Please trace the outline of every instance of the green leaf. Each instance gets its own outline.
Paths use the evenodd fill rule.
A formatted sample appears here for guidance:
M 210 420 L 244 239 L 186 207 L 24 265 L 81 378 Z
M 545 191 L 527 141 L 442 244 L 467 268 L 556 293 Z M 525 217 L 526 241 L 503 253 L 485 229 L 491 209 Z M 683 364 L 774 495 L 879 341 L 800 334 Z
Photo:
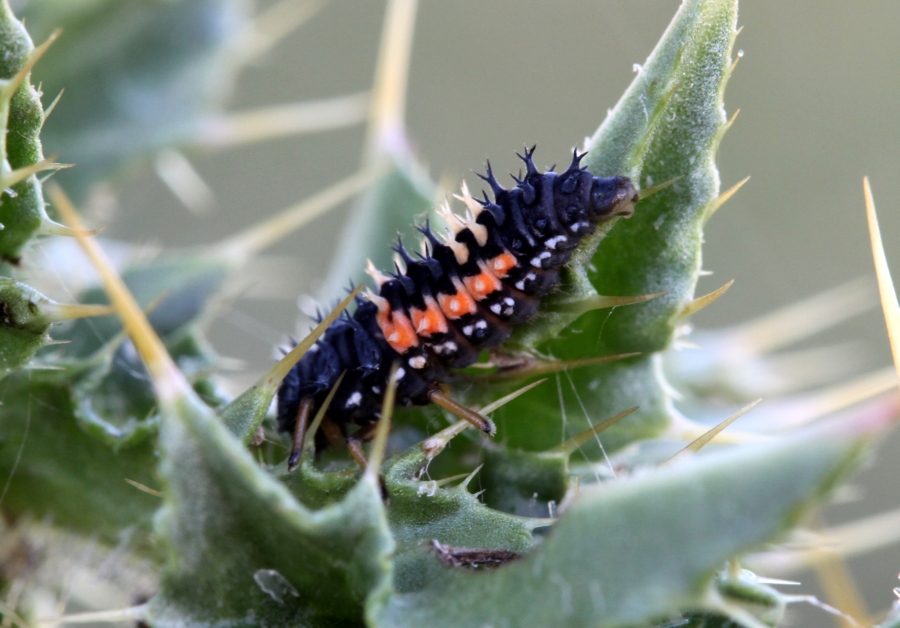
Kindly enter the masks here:
M 53 302 L 27 285 L 5 278 L 0 278 L 0 378 L 26 365 L 32 358 L 36 352 L 51 340 L 47 333 L 52 323 L 44 309 Z
M 13 15 L 7 0 L 0 0 L 0 123 L 3 139 L 0 143 L 0 176 L 6 178 L 17 169 L 32 166 L 43 160 L 40 135 L 44 117 L 39 94 L 31 84 L 29 76 L 13 91 L 9 89 L 14 86 L 10 81 L 25 64 L 35 48 L 24 27 Z M 49 220 L 45 211 L 41 187 L 36 175 L 32 175 L 0 192 L 0 224 L 4 225 L 0 233 L 0 259 L 14 264 L 18 263 L 23 248 Z
M 283 485 L 260 468 L 241 444 L 206 408 L 183 402 L 163 411 L 161 435 L 165 503 L 157 528 L 168 549 L 168 563 L 161 590 L 150 603 L 150 619 L 154 626 L 230 624 L 249 625 L 318 625 L 362 621 L 364 603 L 384 597 L 390 588 L 390 557 L 393 547 L 377 483 L 371 477 L 358 482 L 341 501 L 313 512 L 297 502 Z
M 91 184 L 137 158 L 192 138 L 210 113 L 218 112 L 237 71 L 236 57 L 230 47 L 247 22 L 246 3 L 239 0 L 180 0 L 169 2 L 148 2 L 141 0 L 31 0 L 22 12 L 32 32 L 39 39 L 60 26 L 64 33 L 35 73 L 51 99 L 65 89 L 61 104 L 47 120 L 44 143 L 79 167 L 63 172 L 59 180 L 76 199 L 82 197 Z
M 380 626 L 511 625 L 623 626 L 640 625 L 690 609 L 726 610 L 711 603 L 707 593 L 716 572 L 726 560 L 780 536 L 847 471 L 860 452 L 864 430 L 844 423 L 769 444 L 744 447 L 691 458 L 679 464 L 583 490 L 545 539 L 526 557 L 492 571 L 483 572 L 437 565 L 437 558 L 432 558 L 433 573 L 420 589 L 394 595 L 377 613 Z
M 157 460 L 152 440 L 147 440 L 133 447 L 116 448 L 84 430 L 76 419 L 68 385 L 44 381 L 24 371 L 9 376 L 0 383 L 0 475 L 6 485 L 2 504 L 5 513 L 51 519 L 55 525 L 75 530 L 112 545 L 122 542 L 128 534 L 137 533 L 132 546 L 148 548 L 152 516 L 161 503 L 159 497 L 143 492 L 125 480 L 132 480 L 153 489 L 158 486 L 155 470 Z
M 574 359 L 641 351 L 642 357 L 572 370 L 570 382 L 557 380 L 563 415 L 596 422 L 638 404 L 636 415 L 604 434 L 604 442 L 610 450 L 659 433 L 670 423 L 671 403 L 658 360 L 653 354 L 669 348 L 683 309 L 692 299 L 701 264 L 702 229 L 709 206 L 718 195 L 719 177 L 713 160 L 726 123 L 721 97 L 729 75 L 737 14 L 737 0 L 686 0 L 631 86 L 589 142 L 586 164 L 596 176 L 626 174 L 645 187 L 682 177 L 671 186 L 638 203 L 632 219 L 612 221 L 579 248 L 562 280 L 561 292 L 548 305 L 585 299 L 595 295 L 632 296 L 663 292 L 663 296 L 636 305 L 588 312 L 573 322 L 572 315 L 544 312 L 513 339 L 521 347 L 539 346 L 541 352 L 562 359 Z M 501 409 L 496 416 L 501 435 L 516 447 L 536 448 L 544 438 L 559 438 L 559 400 L 527 395 Z

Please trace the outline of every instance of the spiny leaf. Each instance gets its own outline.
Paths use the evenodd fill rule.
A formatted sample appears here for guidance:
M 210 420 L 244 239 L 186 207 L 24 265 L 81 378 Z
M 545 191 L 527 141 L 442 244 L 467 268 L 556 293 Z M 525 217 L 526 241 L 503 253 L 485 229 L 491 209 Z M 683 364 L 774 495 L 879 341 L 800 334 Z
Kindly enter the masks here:
M 587 299 L 596 294 L 615 295 L 665 294 L 649 301 L 610 310 L 588 312 L 573 322 L 572 315 L 544 312 L 514 336 L 514 342 L 526 346 L 538 345 L 541 351 L 562 360 L 641 351 L 642 357 L 572 371 L 569 385 L 559 385 L 559 399 L 532 400 L 507 406 L 498 417 L 500 432 L 514 446 L 532 450 L 561 431 L 559 424 L 547 418 L 560 415 L 559 403 L 564 403 L 563 416 L 609 417 L 625 407 L 641 405 L 634 418 L 608 431 L 604 444 L 613 449 L 639 438 L 660 433 L 671 420 L 670 400 L 658 360 L 652 354 L 670 347 L 681 313 L 692 300 L 700 266 L 701 235 L 706 208 L 718 197 L 719 179 L 714 161 L 725 119 L 721 97 L 730 72 L 737 9 L 735 0 L 686 0 L 629 89 L 588 144 L 587 166 L 596 176 L 628 175 L 644 187 L 681 177 L 670 186 L 637 204 L 633 218 L 608 223 L 578 249 L 563 277 L 561 292 L 565 299 Z
M 0 195 L 0 224 L 4 225 L 0 233 L 0 260 L 17 264 L 25 246 L 50 220 L 45 211 L 41 187 L 36 175 L 29 171 L 44 161 L 40 136 L 44 118 L 39 95 L 31 83 L 27 70 L 47 47 L 35 49 L 25 28 L 14 16 L 7 0 L 1 0 L 0 5 L 0 126 L 3 132 L 0 142 L 0 165 L 4 178 L 15 177 L 16 172 L 29 174 L 25 178 L 4 189 Z M 19 73 L 23 70 L 27 71 L 24 76 Z
M 445 625 L 451 616 L 454 625 L 509 624 L 592 626 L 642 625 L 683 610 L 703 608 L 707 603 L 706 591 L 720 565 L 731 557 L 782 535 L 803 511 L 847 472 L 866 440 L 885 427 L 884 416 L 875 420 L 868 417 L 793 436 L 776 444 L 751 446 L 695 457 L 677 466 L 583 490 L 562 516 L 546 539 L 524 558 L 492 571 L 482 572 L 443 566 L 434 558 L 431 570 L 415 589 L 397 593 L 376 613 L 381 626 Z

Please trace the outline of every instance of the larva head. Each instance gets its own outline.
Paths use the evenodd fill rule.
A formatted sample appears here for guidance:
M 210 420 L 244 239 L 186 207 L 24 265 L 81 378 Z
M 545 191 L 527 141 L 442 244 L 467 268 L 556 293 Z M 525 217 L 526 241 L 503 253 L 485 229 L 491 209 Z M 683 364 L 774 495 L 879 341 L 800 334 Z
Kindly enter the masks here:
M 616 176 L 608 178 L 594 177 L 591 189 L 589 214 L 593 222 L 603 222 L 615 216 L 630 217 L 634 212 L 634 205 L 639 199 L 638 192 L 628 177 Z

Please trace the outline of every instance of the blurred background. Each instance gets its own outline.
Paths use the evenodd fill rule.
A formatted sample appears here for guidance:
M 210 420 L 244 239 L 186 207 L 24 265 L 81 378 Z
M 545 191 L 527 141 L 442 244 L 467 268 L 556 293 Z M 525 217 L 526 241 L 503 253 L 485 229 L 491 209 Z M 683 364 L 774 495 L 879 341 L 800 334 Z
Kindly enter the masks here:
M 732 278 L 737 280 L 727 295 L 696 318 L 697 327 L 716 328 L 747 320 L 861 276 L 875 285 L 862 194 L 862 175 L 870 176 L 889 260 L 900 273 L 900 124 L 900 2 L 845 3 L 832 0 L 741 4 L 736 50 L 741 57 L 724 97 L 728 115 L 742 110 L 722 144 L 719 161 L 723 190 L 749 175 L 752 179 L 708 224 L 703 266 L 714 274 L 702 279 L 697 293 L 710 292 Z M 490 158 L 497 173 L 519 169 L 513 151 L 536 142 L 539 165 L 567 162 L 569 150 L 594 131 L 632 79 L 679 6 L 676 0 L 560 0 L 556 2 L 420 1 L 409 78 L 406 121 L 413 151 L 434 178 L 454 186 Z M 112 185 L 83 195 L 96 224 L 105 224 L 107 237 L 170 248 L 215 242 L 353 173 L 359 167 L 366 134 L 364 123 L 337 130 L 290 136 L 226 148 L 193 145 L 183 151 L 211 193 L 191 212 L 158 177 L 161 160 L 146 159 L 114 177 Z M 211 90 L 232 111 L 354 94 L 371 87 L 385 3 L 332 0 L 304 25 L 243 67 L 234 80 L 219 76 Z M 296 328 L 298 296 L 318 294 L 352 203 L 345 204 L 267 251 L 265 278 L 221 310 L 210 337 L 220 353 L 245 361 L 239 380 L 249 382 L 271 363 L 273 346 Z M 879 449 L 875 462 L 857 477 L 855 495 L 825 512 L 830 525 L 895 508 L 900 502 L 900 438 L 896 435 Z M 873 292 L 872 309 L 809 342 L 806 346 L 851 342 L 846 354 L 860 374 L 891 362 L 882 316 Z M 849 564 L 872 611 L 889 607 L 900 570 L 900 547 L 852 558 Z M 822 610 L 798 607 L 789 614 L 796 626 L 822 626 L 832 621 Z M 77 148 L 47 138 L 44 152 L 78 164 Z M 817 592 L 814 576 L 801 573 L 802 591 Z M 69 97 L 65 94 L 53 115 L 65 120 Z M 254 9 L 233 1 L 235 11 L 265 9 L 272 3 L 262 2 Z M 146 123 L 150 133 L 172 115 L 163 110 L 162 120 Z M 225 19 L 220 28 L 241 30 Z M 56 95 L 45 89 L 45 104 Z M 198 8 L 216 3 L 195 0 Z

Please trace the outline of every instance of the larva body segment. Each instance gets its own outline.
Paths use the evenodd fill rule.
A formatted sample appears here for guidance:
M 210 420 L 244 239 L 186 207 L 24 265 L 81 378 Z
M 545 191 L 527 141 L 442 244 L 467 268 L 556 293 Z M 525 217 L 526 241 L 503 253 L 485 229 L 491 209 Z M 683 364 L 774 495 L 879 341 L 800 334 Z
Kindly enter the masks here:
M 484 179 L 492 189 L 494 199 L 475 200 L 464 185 L 460 198 L 468 208 L 468 216 L 445 215 L 453 230 L 442 240 L 427 225 L 421 228 L 429 253 L 413 258 L 399 241 L 395 248 L 405 267 L 386 277 L 371 269 L 379 290 L 359 300 L 356 311 L 337 320 L 285 378 L 278 391 L 278 426 L 281 431 L 293 432 L 302 399 L 311 397 L 318 408 L 342 373 L 346 373 L 327 411 L 327 417 L 346 437 L 356 429 L 353 424 L 365 426 L 377 421 L 392 364 L 397 363 L 397 404 L 430 404 L 429 389 L 448 378 L 451 371 L 474 363 L 482 350 L 499 346 L 510 336 L 513 326 L 530 318 L 557 283 L 559 273 L 581 241 L 595 230 L 597 225 L 616 216 L 631 216 L 639 195 L 630 180 L 624 177 L 597 178 L 579 164 L 584 155 L 575 151 L 571 165 L 564 173 L 539 172 L 532 161 L 533 148 L 521 156 L 528 171 L 509 191 L 500 186 L 488 165 Z

